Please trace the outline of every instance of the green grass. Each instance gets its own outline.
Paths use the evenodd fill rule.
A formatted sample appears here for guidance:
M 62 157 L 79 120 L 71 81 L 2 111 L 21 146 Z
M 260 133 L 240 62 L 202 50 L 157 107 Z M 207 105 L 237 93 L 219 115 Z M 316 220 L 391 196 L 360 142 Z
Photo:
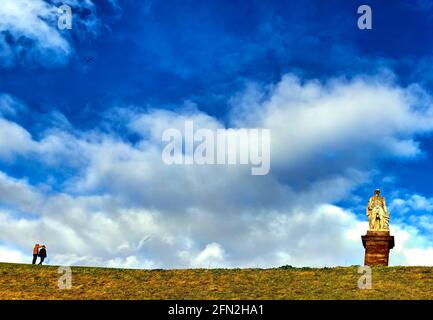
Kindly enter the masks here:
M 372 290 L 361 290 L 356 286 L 360 276 L 357 266 L 329 268 L 300 268 L 284 267 L 272 269 L 201 269 L 167 270 L 134 270 L 76 267 L 72 268 L 73 278 L 71 290 L 62 290 L 58 288 L 58 280 L 61 275 L 54 266 L 38 266 L 0 263 L 0 299 L 433 299 L 433 267 L 374 267 L 372 273 Z

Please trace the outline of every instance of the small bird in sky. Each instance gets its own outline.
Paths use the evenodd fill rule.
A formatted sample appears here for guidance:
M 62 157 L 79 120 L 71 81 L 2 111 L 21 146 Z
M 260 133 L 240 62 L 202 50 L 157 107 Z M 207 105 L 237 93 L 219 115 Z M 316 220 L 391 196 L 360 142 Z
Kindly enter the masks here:
M 92 61 L 93 59 L 94 58 L 90 58 L 86 60 L 86 63 L 88 63 Z

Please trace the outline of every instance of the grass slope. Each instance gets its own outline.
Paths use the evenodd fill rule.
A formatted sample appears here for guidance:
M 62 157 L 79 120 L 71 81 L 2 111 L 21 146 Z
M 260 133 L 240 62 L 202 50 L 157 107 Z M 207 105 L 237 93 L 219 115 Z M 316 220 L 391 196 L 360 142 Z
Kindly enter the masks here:
M 357 286 L 359 276 L 356 266 L 329 268 L 299 268 L 251 269 L 196 269 L 174 270 L 137 270 L 72 267 L 73 277 L 72 290 L 60 290 L 57 285 L 60 275 L 55 266 L 38 266 L 0 263 L 0 299 L 433 299 L 433 268 L 425 267 L 373 267 L 372 290 L 360 290 Z

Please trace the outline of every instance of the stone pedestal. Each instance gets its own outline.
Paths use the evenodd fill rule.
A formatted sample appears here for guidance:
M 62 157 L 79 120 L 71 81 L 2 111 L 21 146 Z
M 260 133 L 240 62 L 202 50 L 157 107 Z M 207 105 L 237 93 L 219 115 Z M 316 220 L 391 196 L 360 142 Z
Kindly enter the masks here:
M 373 266 L 375 265 L 388 266 L 389 258 L 389 252 L 394 246 L 394 236 L 390 236 L 389 231 L 367 231 L 367 234 L 361 237 L 365 250 L 365 254 L 364 265 Z

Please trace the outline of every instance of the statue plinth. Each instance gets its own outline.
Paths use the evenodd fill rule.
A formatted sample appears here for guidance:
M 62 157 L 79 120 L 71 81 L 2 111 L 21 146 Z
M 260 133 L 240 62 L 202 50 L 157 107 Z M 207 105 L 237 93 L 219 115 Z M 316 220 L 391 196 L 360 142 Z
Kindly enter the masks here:
M 365 236 L 361 236 L 363 245 L 365 249 L 365 254 L 364 265 L 373 266 L 377 265 L 382 266 L 388 266 L 389 258 L 389 252 L 394 246 L 394 236 L 390 236 L 389 230 L 379 231 L 375 231 L 369 230 Z

